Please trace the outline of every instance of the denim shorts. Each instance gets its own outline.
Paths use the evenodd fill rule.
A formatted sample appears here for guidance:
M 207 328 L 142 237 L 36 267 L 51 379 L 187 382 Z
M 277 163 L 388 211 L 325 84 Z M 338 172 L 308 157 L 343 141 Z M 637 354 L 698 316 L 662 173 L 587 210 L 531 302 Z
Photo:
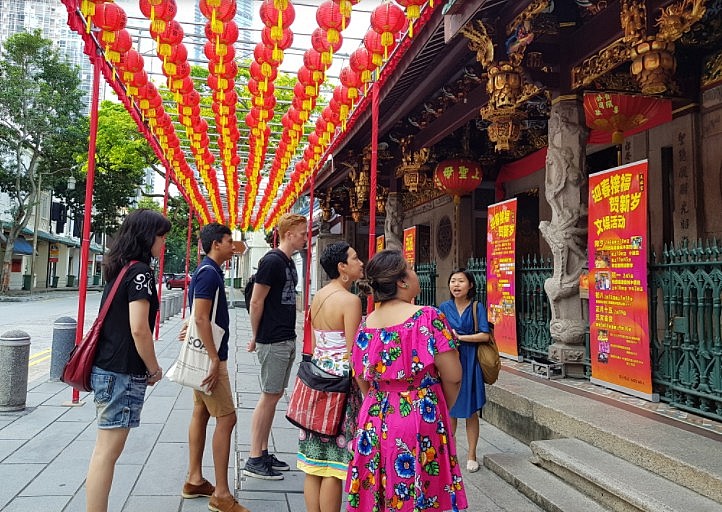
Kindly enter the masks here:
M 261 367 L 260 377 L 261 391 L 265 393 L 276 394 L 282 393 L 287 388 L 294 363 L 296 354 L 296 340 L 292 339 L 268 344 L 257 344 L 256 351 Z
M 139 426 L 141 411 L 143 407 L 148 376 L 125 374 L 109 371 L 93 366 L 91 372 L 91 384 L 95 397 L 97 424 L 99 429 L 131 428 Z

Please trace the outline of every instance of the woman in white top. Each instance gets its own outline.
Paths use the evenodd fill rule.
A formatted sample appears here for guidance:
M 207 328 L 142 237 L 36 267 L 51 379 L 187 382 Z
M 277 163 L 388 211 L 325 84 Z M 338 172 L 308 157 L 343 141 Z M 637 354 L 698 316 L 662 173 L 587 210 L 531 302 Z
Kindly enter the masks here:
M 320 262 L 331 281 L 316 293 L 311 305 L 311 320 L 313 332 L 312 362 L 325 371 L 336 375 L 350 377 L 350 366 L 349 359 L 351 347 L 361 320 L 361 303 L 359 297 L 349 291 L 353 283 L 363 276 L 363 265 L 354 249 L 344 241 L 330 244 L 321 255 Z M 353 436 L 360 400 L 358 388 L 354 382 L 346 404 L 342 433 L 335 437 L 326 437 L 301 429 L 300 434 L 297 467 L 306 473 L 304 485 L 304 496 L 307 512 L 338 512 L 341 508 L 343 483 L 351 456 L 346 444 Z

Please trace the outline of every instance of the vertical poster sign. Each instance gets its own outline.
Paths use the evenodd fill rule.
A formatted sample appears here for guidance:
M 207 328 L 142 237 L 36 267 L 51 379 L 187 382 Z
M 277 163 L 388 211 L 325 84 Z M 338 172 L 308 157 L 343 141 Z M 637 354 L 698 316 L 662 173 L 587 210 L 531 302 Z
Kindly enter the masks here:
M 509 358 L 520 360 L 517 344 L 517 336 L 515 299 L 516 277 L 516 235 L 517 199 L 513 199 L 488 206 L 487 251 L 487 302 L 488 318 L 494 325 L 494 332 L 500 355 Z
M 417 228 L 415 226 L 404 229 L 403 234 L 403 253 L 406 260 L 413 266 L 415 265 L 416 247 L 416 240 Z
M 590 350 L 592 369 L 592 382 L 649 400 L 658 401 L 658 396 L 652 393 L 647 285 L 647 176 L 648 162 L 644 160 L 594 174 L 589 176 L 589 205 L 588 226 L 589 268 Z
M 380 235 L 376 237 L 376 252 L 379 252 L 385 249 L 385 237 L 384 235 Z

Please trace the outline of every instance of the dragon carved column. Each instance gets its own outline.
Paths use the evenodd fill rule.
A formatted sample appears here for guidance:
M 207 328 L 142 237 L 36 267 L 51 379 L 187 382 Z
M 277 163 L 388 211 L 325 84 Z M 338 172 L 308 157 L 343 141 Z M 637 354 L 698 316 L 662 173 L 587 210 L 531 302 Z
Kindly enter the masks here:
M 580 98 L 558 100 L 552 107 L 548 128 L 549 142 L 546 161 L 545 196 L 552 209 L 552 220 L 540 222 L 539 229 L 550 247 L 553 255 L 553 276 L 545 281 L 545 289 L 552 307 L 550 330 L 553 343 L 549 348 L 549 358 L 564 363 L 568 376 L 583 376 L 584 344 L 586 325 L 583 319 L 579 291 L 579 279 L 586 262 L 587 209 L 581 198 L 582 188 L 586 180 L 585 167 L 585 144 L 587 137 L 583 108 Z

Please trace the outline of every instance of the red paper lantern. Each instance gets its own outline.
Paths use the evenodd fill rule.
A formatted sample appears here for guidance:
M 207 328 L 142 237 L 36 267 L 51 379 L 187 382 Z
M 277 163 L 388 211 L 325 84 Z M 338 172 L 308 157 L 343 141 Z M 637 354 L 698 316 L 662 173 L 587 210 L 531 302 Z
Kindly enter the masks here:
M 205 27 L 205 34 L 207 39 L 211 41 L 218 42 L 230 45 L 234 44 L 238 40 L 239 32 L 238 27 L 234 21 L 230 21 L 223 23 L 212 23 L 210 20 Z
M 328 35 L 328 41 L 333 44 L 337 43 L 340 37 L 340 31 L 345 30 L 349 20 L 349 16 L 342 14 L 339 4 L 335 3 L 331 0 L 326 0 L 319 5 L 316 12 L 316 19 L 319 27 L 327 31 Z
M 295 19 L 295 10 L 292 3 L 288 2 L 285 9 L 278 9 L 275 5 L 274 0 L 263 0 L 263 1 L 259 9 L 259 14 L 262 21 L 266 26 L 272 29 L 272 33 L 274 32 L 274 28 L 282 29 L 289 28 Z
M 483 177 L 481 166 L 478 162 L 472 160 L 462 159 L 451 159 L 440 162 L 437 166 L 434 175 L 436 184 L 446 193 L 453 196 L 454 203 L 458 205 L 460 201 L 460 196 L 468 194 L 474 190 L 481 184 Z
M 272 66 L 277 67 L 280 63 L 280 61 L 274 58 L 274 53 L 273 48 L 265 45 L 261 42 L 258 42 L 254 49 L 254 56 L 255 60 L 262 64 L 266 63 Z
M 172 45 L 160 44 L 157 50 L 159 58 L 165 58 L 165 60 L 178 64 L 186 61 L 188 57 L 188 53 L 186 48 L 184 44 Z
M 414 21 L 420 17 L 420 13 L 421 7 L 425 4 L 427 0 L 396 0 L 396 2 L 405 8 L 406 17 L 409 21 L 409 37 L 413 37 L 413 25 Z
M 105 31 L 112 32 L 118 31 L 126 27 L 127 20 L 127 16 L 124 10 L 115 3 L 105 3 L 95 6 L 95 14 L 92 19 L 93 23 L 98 27 Z
M 381 34 L 372 29 L 370 29 L 365 35 L 363 39 L 363 44 L 372 56 L 372 60 L 376 66 L 380 66 L 388 55 L 387 50 L 383 45 L 381 41 Z
M 305 66 L 301 66 L 298 71 L 297 75 L 298 77 L 298 81 L 305 86 L 306 95 L 310 97 L 315 97 L 319 94 L 317 89 L 319 82 L 315 78 L 314 73 Z
M 139 8 L 145 17 L 153 21 L 157 20 L 169 21 L 175 18 L 177 11 L 177 5 L 175 0 L 164 0 L 151 2 L 150 0 L 139 0 Z
M 180 24 L 174 20 L 169 20 L 161 30 L 158 30 L 159 27 L 152 25 L 150 29 L 151 36 L 158 42 L 173 45 L 179 44 L 183 41 L 184 32 Z
M 338 40 L 335 44 L 328 41 L 328 32 L 321 28 L 316 28 L 312 34 L 311 39 L 313 49 L 321 54 L 322 63 L 327 67 L 331 65 L 333 57 L 333 54 L 339 50 L 342 44 L 343 38 L 339 35 Z
M 360 47 L 351 54 L 349 58 L 349 64 L 352 70 L 358 74 L 362 82 L 366 83 L 371 81 L 371 72 L 378 67 L 374 64 L 373 59 L 369 51 L 365 48 Z
M 589 137 L 589 143 L 605 143 L 622 144 L 626 136 L 636 134 L 672 120 L 672 112 L 671 101 L 652 97 L 602 93 L 586 93 L 584 97 L 584 104 L 586 123 L 592 130 Z
M 360 0 L 335 0 L 333 1 L 339 5 L 339 9 L 343 16 L 347 17 L 347 18 L 351 16 L 352 11 L 352 7 L 360 2 Z
M 226 78 L 210 74 L 207 79 L 208 86 L 213 90 L 222 90 L 226 91 L 234 88 L 235 84 L 233 80 L 230 80 Z
M 119 63 L 118 67 L 124 71 L 132 73 L 138 72 L 143 70 L 144 64 L 144 60 L 142 56 L 135 50 L 131 49 L 131 50 L 124 54 L 121 59 Z
M 214 1 L 200 0 L 199 9 L 203 16 L 212 21 L 217 20 L 224 22 L 232 20 L 236 13 L 237 5 L 235 1 L 227 0 Z M 212 4 L 218 4 L 216 6 Z
M 210 61 L 217 62 L 227 62 L 235 59 L 235 50 L 233 45 L 221 43 L 217 44 L 211 41 L 207 41 L 204 46 L 204 54 Z
M 286 50 L 293 44 L 293 32 L 288 28 L 283 29 L 279 34 L 273 33 L 270 27 L 264 27 L 261 31 L 261 41 L 267 46 L 272 47 L 276 47 L 281 50 Z
M 339 75 L 339 80 L 343 86 L 348 87 L 348 97 L 354 101 L 358 97 L 358 89 L 362 84 L 361 80 L 359 75 L 349 67 L 343 67 Z
M 393 3 L 389 2 L 380 5 L 373 10 L 371 14 L 370 21 L 372 28 L 382 36 L 382 45 L 387 48 L 394 44 L 396 36 L 404 26 L 405 22 L 404 14 L 400 7 Z

